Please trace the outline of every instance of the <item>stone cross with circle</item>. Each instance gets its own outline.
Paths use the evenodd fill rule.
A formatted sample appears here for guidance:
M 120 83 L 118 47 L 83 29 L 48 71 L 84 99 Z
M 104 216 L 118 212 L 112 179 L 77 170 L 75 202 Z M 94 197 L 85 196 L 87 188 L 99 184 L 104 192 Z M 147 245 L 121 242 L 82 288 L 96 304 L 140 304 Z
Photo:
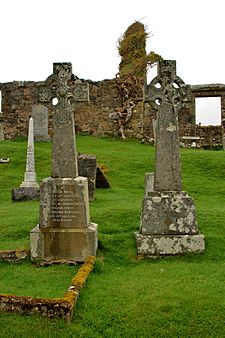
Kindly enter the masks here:
M 179 137 L 178 114 L 180 110 L 186 102 L 190 101 L 191 97 L 191 93 L 190 86 L 186 85 L 176 74 L 176 61 L 170 60 L 163 60 L 159 62 L 158 69 L 158 74 L 147 86 L 145 100 L 151 104 L 153 108 L 157 110 L 156 137 L 156 150 L 155 171 L 154 190 L 159 191 L 180 191 L 182 190 L 180 166 L 179 143 Z
M 53 74 L 48 77 L 38 88 L 38 101 L 46 106 L 53 111 L 53 133 L 52 156 L 52 177 L 78 177 L 77 164 L 77 158 L 75 139 L 74 112 L 79 102 L 85 102 L 89 101 L 89 88 L 87 83 L 77 78 L 72 72 L 72 63 L 53 63 Z

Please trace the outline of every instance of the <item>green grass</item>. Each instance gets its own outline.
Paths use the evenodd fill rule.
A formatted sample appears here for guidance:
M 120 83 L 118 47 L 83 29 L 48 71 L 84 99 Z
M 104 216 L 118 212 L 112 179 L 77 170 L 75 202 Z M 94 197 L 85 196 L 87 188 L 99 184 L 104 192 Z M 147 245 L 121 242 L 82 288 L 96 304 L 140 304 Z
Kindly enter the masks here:
M 48 320 L 38 316 L 28 317 L 15 314 L 0 313 L 0 337 L 149 337 L 225 337 L 225 286 L 225 158 L 224 151 L 217 151 L 190 149 L 181 149 L 183 188 L 195 201 L 199 229 L 206 237 L 206 253 L 201 255 L 191 255 L 151 260 L 137 260 L 133 233 L 139 228 L 139 218 L 144 189 L 144 173 L 154 171 L 154 147 L 131 140 L 122 141 L 110 138 L 99 138 L 87 136 L 77 136 L 77 150 L 82 153 L 95 154 L 99 163 L 105 164 L 109 170 L 107 174 L 112 189 L 97 189 L 94 201 L 90 203 L 91 221 L 99 224 L 99 246 L 95 270 L 90 276 L 85 287 L 82 291 L 71 323 L 67 324 L 60 320 Z M 10 163 L 0 165 L 0 249 L 22 249 L 29 247 L 29 232 L 38 222 L 39 201 L 21 202 L 11 202 L 11 188 L 19 185 L 23 179 L 26 155 L 26 141 L 2 141 L 0 145 L 0 157 L 10 157 Z M 19 264 L 0 263 L 0 293 L 9 293 L 41 297 L 57 297 L 63 295 L 76 271 L 77 267 L 65 266 L 56 266 L 37 268 L 26 261 Z M 39 180 L 50 175 L 51 143 L 35 143 L 36 174 Z

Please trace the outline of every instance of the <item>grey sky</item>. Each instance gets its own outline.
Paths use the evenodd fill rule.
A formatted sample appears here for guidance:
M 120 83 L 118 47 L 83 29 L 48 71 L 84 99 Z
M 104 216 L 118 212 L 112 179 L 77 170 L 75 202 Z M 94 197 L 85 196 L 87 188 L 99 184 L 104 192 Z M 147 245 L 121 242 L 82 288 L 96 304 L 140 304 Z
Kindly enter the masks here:
M 80 78 L 95 80 L 102 80 L 106 78 L 113 78 L 117 72 L 120 59 L 117 50 L 117 41 L 130 24 L 137 20 L 145 24 L 151 36 L 148 42 L 147 51 L 153 50 L 161 55 L 165 59 L 175 59 L 177 63 L 177 73 L 187 84 L 225 83 L 225 69 L 224 65 L 225 55 L 224 35 L 225 29 L 225 22 L 224 18 L 225 0 L 190 0 L 186 1 L 176 0 L 79 0 L 3 0 L 0 5 L 1 52 L 0 73 L 0 82 L 6 82 L 16 80 L 43 80 L 52 73 L 52 62 L 70 61 L 73 65 L 73 72 Z M 209 117 L 218 115 L 215 110 L 215 104 L 206 105 L 216 113 L 208 113 Z

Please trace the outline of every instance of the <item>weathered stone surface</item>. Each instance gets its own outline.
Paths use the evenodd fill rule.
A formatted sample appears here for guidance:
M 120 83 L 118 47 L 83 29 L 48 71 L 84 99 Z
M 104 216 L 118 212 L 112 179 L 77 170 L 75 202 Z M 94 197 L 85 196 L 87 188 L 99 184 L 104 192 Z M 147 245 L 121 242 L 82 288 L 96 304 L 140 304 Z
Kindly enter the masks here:
M 135 233 L 138 255 L 169 255 L 184 254 L 190 252 L 204 252 L 205 247 L 204 240 L 204 236 L 199 235 L 197 226 L 195 208 L 193 201 L 186 193 L 182 191 L 179 152 L 178 111 L 184 102 L 189 99 L 189 88 L 185 86 L 182 80 L 176 76 L 175 65 L 175 61 L 160 61 L 159 75 L 153 80 L 148 88 L 147 100 L 158 110 L 157 120 L 156 141 L 156 157 L 155 174 L 151 173 L 146 174 L 145 179 L 145 190 L 142 208 L 139 233 Z
M 190 253 L 203 253 L 205 250 L 205 245 L 204 236 L 199 234 L 193 235 L 144 235 L 140 233 L 135 233 L 135 239 L 137 245 L 138 255 L 149 256 L 178 255 Z
M 29 120 L 28 140 L 27 149 L 26 168 L 26 170 L 24 176 L 24 180 L 20 186 L 21 187 L 28 187 L 39 188 L 39 186 L 36 181 L 35 165 L 34 154 L 34 143 L 33 124 L 33 119 L 32 116 Z
M 40 187 L 41 191 L 40 210 L 40 228 L 74 228 L 76 229 L 87 228 L 90 221 L 89 211 L 87 178 L 81 177 L 77 177 L 75 178 L 63 178 L 61 179 L 47 178 L 43 180 Z
M 97 248 L 97 225 L 90 222 L 88 196 L 88 189 L 87 178 L 81 177 L 75 178 L 62 178 L 64 179 L 48 178 L 43 180 L 40 187 L 41 191 L 40 210 L 40 224 L 33 229 L 30 234 L 31 242 L 31 255 L 32 259 L 40 258 L 46 260 L 74 260 L 80 262 L 84 261 L 90 255 L 95 256 Z
M 146 100 L 150 102 L 157 111 L 156 134 L 156 155 L 155 174 L 154 187 L 156 191 L 182 191 L 181 182 L 179 147 L 179 138 L 178 117 L 178 113 L 181 108 L 184 101 L 187 101 L 190 95 L 190 89 L 176 74 L 176 65 L 175 61 L 164 60 L 159 62 L 158 75 L 147 87 L 147 91 Z
M 157 192 L 153 191 L 147 193 L 148 197 L 143 198 L 142 214 L 141 217 L 140 230 L 143 235 L 158 234 L 194 234 L 198 233 L 196 225 L 196 216 L 195 207 L 191 198 L 184 192 Z
M 86 228 L 74 229 L 76 228 L 41 228 L 37 225 L 30 233 L 31 247 L 31 256 L 33 260 L 38 259 L 42 259 L 46 261 L 55 261 L 60 260 L 69 261 L 84 262 L 88 256 L 96 256 L 98 242 L 97 233 L 97 224 L 93 223 L 89 223 L 89 226 Z
M 39 104 L 35 105 L 34 105 L 32 109 L 32 115 L 34 123 L 34 141 L 37 142 L 42 141 L 40 142 L 45 142 L 50 140 L 50 136 L 48 133 L 48 108 L 43 105 Z
M 22 250 L 18 249 L 19 250 L 0 250 L 0 260 L 11 262 L 14 262 L 21 261 L 29 257 L 30 255 L 30 250 L 26 249 Z
M 28 139 L 27 150 L 26 166 L 26 170 L 24 174 L 24 181 L 19 185 L 21 186 L 17 188 L 13 188 L 11 192 L 12 198 L 12 200 L 17 201 L 22 200 L 20 201 L 39 199 L 40 193 L 39 185 L 36 181 L 35 165 L 34 156 L 34 148 L 33 127 L 33 118 L 31 117 L 29 121 Z
M 205 126 L 200 125 L 196 126 L 196 136 L 197 134 L 199 139 L 196 143 L 197 148 L 198 147 L 207 148 L 219 147 L 222 146 L 224 150 L 225 148 L 225 138 L 222 138 L 222 130 L 221 126 Z
M 39 102 L 48 106 L 53 112 L 53 131 L 52 154 L 52 177 L 75 177 L 78 175 L 75 138 L 74 115 L 74 111 L 78 102 L 87 101 L 89 100 L 88 84 L 75 77 L 72 73 L 72 67 L 71 63 L 53 63 L 53 74 L 47 78 L 43 84 L 39 86 Z
M 148 197 L 148 193 L 154 191 L 154 173 L 146 173 L 145 176 L 145 180 L 144 185 L 145 189 L 144 194 L 145 197 Z
M 96 181 L 96 173 L 97 167 L 96 156 L 94 155 L 83 154 L 79 154 L 77 158 L 78 164 L 78 170 L 79 176 L 87 177 L 88 181 L 88 185 L 89 201 L 92 201 L 94 198 L 95 189 Z
M 12 200 L 17 201 L 35 200 L 38 200 L 40 197 L 40 190 L 39 188 L 31 187 L 19 187 L 17 188 L 13 188 L 11 192 L 12 198 Z
M 118 123 L 110 118 L 117 108 L 122 106 L 121 92 L 116 79 L 95 82 L 88 80 L 90 92 L 90 103 L 84 102 L 80 103 L 75 116 L 76 132 L 86 133 L 92 135 L 105 135 L 118 136 Z M 2 110 L 4 117 L 3 125 L 5 139 L 14 138 L 17 136 L 26 136 L 28 128 L 28 119 L 33 107 L 37 101 L 37 88 L 41 82 L 15 81 L 14 82 L 0 83 L 2 95 Z M 196 136 L 200 137 L 201 128 L 196 129 L 195 122 L 195 97 L 221 97 L 221 125 L 214 129 L 212 139 L 206 138 L 203 146 L 223 144 L 221 135 L 225 135 L 225 84 L 208 84 L 210 85 L 191 86 L 191 90 L 193 97 L 191 102 L 186 104 L 179 112 L 179 129 L 180 137 L 187 136 Z M 126 125 L 125 131 L 126 137 L 142 139 L 146 142 L 154 143 L 153 126 L 153 121 L 156 117 L 155 111 L 148 102 L 139 101 L 136 105 L 133 111 L 132 117 Z M 52 110 L 49 108 L 49 130 L 51 133 L 52 125 Z
M 27 315 L 41 314 L 43 316 L 50 318 L 63 318 L 70 321 L 72 310 L 73 304 L 70 304 L 69 302 L 62 299 L 45 299 L 41 298 L 25 297 L 13 295 L 6 295 L 0 294 L 0 311 L 16 313 Z
M 91 256 L 86 259 L 85 264 L 81 266 L 76 275 L 73 279 L 67 291 L 62 298 L 38 298 L 23 296 L 19 296 L 7 294 L 0 294 L 0 311 L 23 314 L 24 315 L 29 315 L 40 314 L 48 318 L 62 318 L 67 321 L 71 320 L 73 313 L 74 308 L 78 299 L 80 292 L 84 285 L 89 275 L 93 268 L 95 261 L 95 257 Z
M 40 187 L 40 223 L 32 230 L 30 235 L 31 245 L 31 258 L 36 260 L 36 258 L 48 261 L 65 260 L 82 262 L 89 256 L 95 256 L 97 248 L 97 225 L 90 222 L 89 208 L 88 181 L 86 177 L 78 176 L 77 159 L 75 140 L 74 120 L 73 111 L 76 107 L 77 102 L 88 100 L 88 88 L 87 84 L 80 81 L 72 74 L 72 65 L 69 63 L 53 63 L 53 74 L 39 88 L 39 101 L 49 106 L 54 111 L 53 124 L 52 167 L 52 177 L 43 180 Z

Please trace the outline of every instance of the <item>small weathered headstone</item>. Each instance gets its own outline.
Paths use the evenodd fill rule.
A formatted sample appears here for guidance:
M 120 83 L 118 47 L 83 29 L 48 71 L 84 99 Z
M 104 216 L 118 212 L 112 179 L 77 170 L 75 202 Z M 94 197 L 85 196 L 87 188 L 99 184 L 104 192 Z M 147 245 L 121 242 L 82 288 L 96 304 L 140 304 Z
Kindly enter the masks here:
M 96 157 L 95 155 L 83 154 L 79 154 L 77 158 L 78 164 L 78 170 L 79 176 L 87 177 L 88 181 L 88 187 L 89 201 L 92 201 L 94 198 L 95 189 L 96 181 L 96 174 L 97 166 Z
M 48 133 L 48 108 L 45 106 L 41 104 L 36 104 L 38 105 L 34 105 L 32 109 L 32 115 L 34 122 L 34 140 L 35 142 L 39 142 L 40 141 L 45 142 L 50 140 L 50 137 Z
M 39 190 L 39 186 L 37 182 L 36 181 L 35 164 L 34 155 L 34 147 L 33 126 L 33 120 L 32 116 L 29 120 L 28 137 L 27 151 L 26 166 L 26 170 L 24 174 L 24 181 L 21 183 L 19 188 L 13 188 L 12 191 L 12 199 L 15 200 L 29 200 L 38 199 L 40 191 Z
M 149 85 L 146 99 L 150 102 L 157 111 L 156 146 L 155 175 L 147 174 L 145 184 L 145 194 L 142 207 L 140 227 L 140 232 L 135 233 L 136 242 L 139 255 L 149 256 L 182 254 L 190 252 L 203 252 L 205 248 L 204 236 L 198 233 L 194 203 L 187 193 L 182 190 L 179 149 L 178 111 L 186 101 L 190 99 L 190 90 L 176 74 L 176 65 L 175 61 L 165 61 L 159 62 L 159 74 Z
M 39 88 L 39 102 L 48 105 L 53 112 L 53 132 L 52 155 L 52 173 L 50 177 L 43 180 L 40 187 L 40 223 L 31 232 L 31 258 L 49 261 L 67 260 L 82 262 L 89 256 L 95 256 L 97 248 L 97 224 L 91 223 L 89 213 L 88 185 L 87 178 L 78 176 L 77 156 L 75 140 L 74 113 L 76 106 L 79 101 L 88 101 L 88 85 L 80 80 L 72 74 L 72 67 L 71 63 L 53 63 L 53 73 Z

